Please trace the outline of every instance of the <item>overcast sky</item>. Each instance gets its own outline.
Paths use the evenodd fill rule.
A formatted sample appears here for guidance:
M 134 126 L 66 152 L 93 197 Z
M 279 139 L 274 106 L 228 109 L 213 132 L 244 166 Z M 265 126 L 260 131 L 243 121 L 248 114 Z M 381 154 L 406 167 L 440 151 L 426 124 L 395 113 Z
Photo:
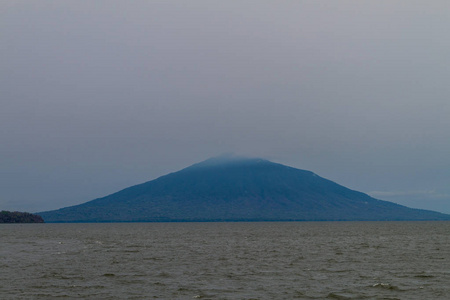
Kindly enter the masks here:
M 5 0 L 0 2 L 0 209 L 36 212 L 79 204 L 155 178 L 225 152 L 261 157 L 298 168 L 309 170 L 338 183 L 382 199 L 413 207 L 450 212 L 450 2 L 446 0 L 424 1 L 244 1 L 21 1 Z

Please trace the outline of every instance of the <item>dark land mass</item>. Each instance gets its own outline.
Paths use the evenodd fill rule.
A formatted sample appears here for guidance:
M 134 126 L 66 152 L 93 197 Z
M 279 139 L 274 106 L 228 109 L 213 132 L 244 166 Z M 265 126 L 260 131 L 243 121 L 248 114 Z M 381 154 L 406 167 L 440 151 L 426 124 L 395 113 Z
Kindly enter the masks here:
M 116 193 L 75 206 L 39 213 L 46 222 L 166 222 L 189 221 L 375 221 L 398 220 L 450 220 L 450 215 L 424 210 L 410 208 L 390 202 L 375 199 L 366 194 L 352 190 L 316 175 L 312 172 L 298 169 L 260 159 L 253 159 L 218 157 L 191 166 L 180 171 L 169 174 L 148 182 L 127 188 Z
M 25 212 L 21 212 L 13 211 L 15 212 L 5 211 L 1 211 L 0 214 L 0 223 L 44 223 L 44 221 L 42 217 L 38 215 Z

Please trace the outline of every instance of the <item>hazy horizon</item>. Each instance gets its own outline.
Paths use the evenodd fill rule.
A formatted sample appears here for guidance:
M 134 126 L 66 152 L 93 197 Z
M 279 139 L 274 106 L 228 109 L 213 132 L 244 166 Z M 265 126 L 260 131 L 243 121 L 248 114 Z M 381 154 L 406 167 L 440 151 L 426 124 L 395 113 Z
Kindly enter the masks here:
M 420 1 L 225 1 L 98 1 L 92 2 L 66 1 L 6 1 L 0 4 L 0 209 L 38 212 L 79 204 L 158 177 L 226 152 L 259 157 L 300 169 L 308 170 L 344 186 L 366 193 L 376 198 L 412 207 L 450 213 L 450 83 L 450 42 L 447 31 L 450 26 L 450 3 L 441 0 L 428 3 Z

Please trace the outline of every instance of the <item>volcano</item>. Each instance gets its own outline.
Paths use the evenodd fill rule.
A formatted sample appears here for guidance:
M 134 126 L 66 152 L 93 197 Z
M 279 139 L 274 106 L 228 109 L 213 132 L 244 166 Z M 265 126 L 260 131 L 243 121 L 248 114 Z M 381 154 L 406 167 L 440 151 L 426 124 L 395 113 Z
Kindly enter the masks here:
M 298 169 L 258 158 L 222 157 L 209 159 L 173 173 L 158 178 L 154 180 L 127 188 L 113 194 L 78 205 L 39 213 L 46 222 L 154 222 L 209 221 L 376 221 L 399 220 L 450 220 L 450 215 L 426 210 L 414 209 L 386 201 L 375 199 L 364 193 L 352 190 L 319 176 L 312 172 Z

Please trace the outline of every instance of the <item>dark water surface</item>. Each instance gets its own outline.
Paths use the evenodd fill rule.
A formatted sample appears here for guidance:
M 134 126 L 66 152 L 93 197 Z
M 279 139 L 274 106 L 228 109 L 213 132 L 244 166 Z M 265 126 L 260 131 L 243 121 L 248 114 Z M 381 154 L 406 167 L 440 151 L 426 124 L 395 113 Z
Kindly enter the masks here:
M 276 223 L 147 223 L 91 224 L 13 224 L 0 226 L 0 299 L 51 299 L 58 298 L 81 299 L 311 299 L 450 299 L 450 222 L 356 222 Z

